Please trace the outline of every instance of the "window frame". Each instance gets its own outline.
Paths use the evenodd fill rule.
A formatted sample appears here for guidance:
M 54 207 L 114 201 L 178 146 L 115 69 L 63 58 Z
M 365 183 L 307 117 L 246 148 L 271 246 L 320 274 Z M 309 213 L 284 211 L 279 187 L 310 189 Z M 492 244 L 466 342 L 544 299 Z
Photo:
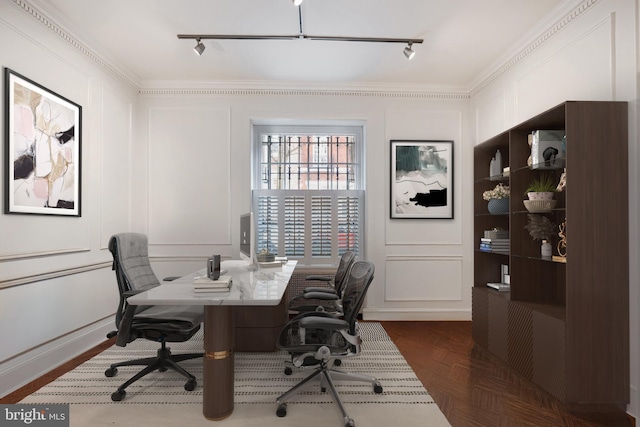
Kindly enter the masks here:
M 252 124 L 252 177 L 251 181 L 252 195 L 252 209 L 254 213 L 254 220 L 258 223 L 258 198 L 270 194 L 283 199 L 285 195 L 291 196 L 296 195 L 305 197 L 305 220 L 310 218 L 310 199 L 315 196 L 331 196 L 335 208 L 332 214 L 332 222 L 337 224 L 340 207 L 336 201 L 340 197 L 357 197 L 358 233 L 357 240 L 355 244 L 360 258 L 364 257 L 365 229 L 365 181 L 364 128 L 363 123 L 336 123 L 332 122 L 325 124 Z M 262 134 L 299 135 L 329 135 L 334 136 L 355 135 L 354 156 L 354 163 L 358 165 L 355 175 L 356 189 L 350 189 L 262 189 Z M 340 233 L 337 226 L 332 226 L 331 235 L 331 256 L 312 256 L 311 237 L 305 237 L 305 256 L 288 256 L 299 261 L 299 265 L 310 266 L 333 266 L 338 264 L 341 253 L 339 245 Z M 284 231 L 285 224 L 278 223 L 278 254 L 285 254 Z M 305 221 L 305 236 L 310 236 L 312 221 Z M 279 209 L 283 208 L 284 200 L 278 200 Z M 261 250 L 258 246 L 258 236 L 256 236 L 256 250 Z

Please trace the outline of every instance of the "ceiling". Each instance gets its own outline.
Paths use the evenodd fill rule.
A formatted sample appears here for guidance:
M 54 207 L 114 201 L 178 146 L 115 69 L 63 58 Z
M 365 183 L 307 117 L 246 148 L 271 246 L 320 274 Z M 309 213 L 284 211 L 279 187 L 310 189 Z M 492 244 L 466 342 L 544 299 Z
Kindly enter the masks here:
M 194 53 L 195 40 L 178 40 L 177 34 L 299 35 L 300 31 L 298 9 L 287 0 L 32 0 L 32 4 L 47 16 L 142 86 L 170 81 L 174 82 L 291 84 L 357 86 L 364 85 L 422 87 L 456 90 L 469 90 L 485 75 L 515 53 L 514 49 L 562 17 L 561 13 L 572 0 L 305 0 L 301 10 L 303 34 L 319 36 L 406 38 L 423 38 L 424 44 L 413 45 L 416 56 L 410 61 L 402 54 L 405 44 L 294 40 L 205 40 L 206 51 L 200 57 Z

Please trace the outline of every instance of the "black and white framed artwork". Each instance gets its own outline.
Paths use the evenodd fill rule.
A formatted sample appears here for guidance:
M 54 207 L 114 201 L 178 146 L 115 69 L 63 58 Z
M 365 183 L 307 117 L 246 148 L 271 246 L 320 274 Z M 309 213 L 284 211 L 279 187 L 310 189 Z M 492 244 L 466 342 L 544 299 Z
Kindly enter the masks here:
M 391 187 L 390 191 L 391 203 L 391 218 L 453 219 L 453 141 L 441 140 L 391 140 Z

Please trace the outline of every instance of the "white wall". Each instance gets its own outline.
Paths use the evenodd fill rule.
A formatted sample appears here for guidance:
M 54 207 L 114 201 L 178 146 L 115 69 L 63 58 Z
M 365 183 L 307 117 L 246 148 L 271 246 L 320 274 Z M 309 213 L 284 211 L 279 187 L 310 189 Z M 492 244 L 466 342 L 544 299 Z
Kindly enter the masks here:
M 147 206 L 139 208 L 147 215 L 149 240 L 153 253 L 164 257 L 166 271 L 183 271 L 182 258 L 204 257 L 214 251 L 230 257 L 238 253 L 238 216 L 250 208 L 251 180 L 251 122 L 257 121 L 289 119 L 298 120 L 357 120 L 365 123 L 366 203 L 365 222 L 367 239 L 364 257 L 376 263 L 376 277 L 369 292 L 364 314 L 367 319 L 470 319 L 470 298 L 471 264 L 464 251 L 463 238 L 470 230 L 470 216 L 465 214 L 465 200 L 470 200 L 469 188 L 463 185 L 464 172 L 472 168 L 472 146 L 462 139 L 467 98 L 424 100 L 411 96 L 406 99 L 395 99 L 393 95 L 372 93 L 361 95 L 291 91 L 262 91 L 257 95 L 230 94 L 211 88 L 192 96 L 191 91 L 177 89 L 161 94 L 151 89 L 143 90 L 140 106 L 146 149 L 141 151 L 142 158 L 135 163 L 149 163 L 148 189 L 135 199 L 147 201 Z M 454 141 L 454 220 L 393 220 L 389 219 L 390 139 L 450 139 Z M 159 182 L 166 191 L 156 190 Z M 183 162 L 182 167 L 175 167 L 176 162 Z M 165 150 L 170 140 L 171 150 Z M 173 200 L 175 205 L 164 205 Z
M 119 298 L 111 269 L 111 256 L 107 249 L 108 238 L 116 231 L 131 229 L 131 154 L 133 113 L 137 100 L 136 87 L 120 80 L 96 65 L 89 52 L 83 52 L 73 47 L 47 27 L 46 17 L 35 18 L 10 1 L 0 1 L 0 65 L 13 70 L 82 106 L 82 217 L 66 217 L 0 214 L 0 335 L 3 339 L 0 349 L 0 396 L 12 390 L 104 340 L 106 331 L 114 329 L 112 317 Z M 1 183 L 4 194 L 6 160 L 3 155 Z M 5 114 L 0 116 L 0 128 L 5 129 Z
M 637 52 L 637 0 L 586 0 L 576 12 L 568 10 L 558 23 L 551 22 L 499 61 L 464 94 L 383 91 L 288 88 L 217 89 L 215 85 L 190 89 L 189 82 L 175 82 L 174 88 L 152 82 L 139 83 L 106 63 L 42 16 L 21 8 L 22 2 L 0 1 L 0 62 L 84 106 L 83 159 L 83 218 L 58 218 L 0 215 L 0 335 L 13 337 L 0 348 L 0 396 L 102 339 L 109 328 L 117 297 L 106 246 L 109 236 L 116 231 L 133 230 L 149 233 L 151 253 L 158 276 L 186 273 L 201 266 L 203 258 L 215 252 L 231 257 L 238 253 L 238 217 L 250 208 L 250 141 L 252 120 L 287 119 L 359 120 L 365 123 L 366 157 L 366 257 L 375 262 L 377 271 L 365 309 L 366 319 L 470 319 L 473 250 L 471 194 L 473 145 L 567 99 L 630 100 L 630 175 L 631 260 L 638 260 Z M 454 220 L 393 220 L 389 219 L 390 139 L 454 139 Z M 632 415 L 638 412 L 638 263 L 631 262 Z M 56 272 L 71 270 L 71 276 Z

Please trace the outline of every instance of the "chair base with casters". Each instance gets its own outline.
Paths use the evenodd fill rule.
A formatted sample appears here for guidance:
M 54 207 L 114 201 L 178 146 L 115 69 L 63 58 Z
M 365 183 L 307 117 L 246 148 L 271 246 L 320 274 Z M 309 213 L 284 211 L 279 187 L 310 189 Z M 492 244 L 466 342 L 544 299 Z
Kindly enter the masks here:
M 375 377 L 359 374 L 347 372 L 335 368 L 337 362 L 341 361 L 341 359 L 335 359 L 332 355 L 333 350 L 326 346 L 322 346 L 314 353 L 305 353 L 292 357 L 292 362 L 287 362 L 296 367 L 302 369 L 310 368 L 315 370 L 313 372 L 289 390 L 276 399 L 277 408 L 275 413 L 279 417 L 285 417 L 287 413 L 287 401 L 294 396 L 305 389 L 312 384 L 312 380 L 317 379 L 320 381 L 320 388 L 321 392 L 329 391 L 338 407 L 342 415 L 345 427 L 355 427 L 355 422 L 349 416 L 344 406 L 336 389 L 334 380 L 364 382 L 371 384 L 375 393 L 379 394 L 384 391 L 380 383 Z M 292 368 L 288 366 L 285 370 L 285 374 L 290 375 L 292 372 Z
M 172 354 L 170 348 L 166 346 L 166 340 L 160 340 L 161 346 L 157 351 L 156 357 L 152 357 L 137 359 L 115 363 L 110 366 L 105 372 L 105 377 L 114 377 L 118 371 L 117 367 L 130 366 L 145 366 L 145 368 L 132 377 L 120 386 L 111 396 L 112 401 L 121 401 L 125 396 L 127 387 L 148 374 L 155 371 L 164 372 L 170 369 L 178 373 L 188 379 L 183 388 L 187 391 L 193 391 L 197 385 L 196 377 L 177 364 L 181 361 L 203 357 L 203 353 Z

